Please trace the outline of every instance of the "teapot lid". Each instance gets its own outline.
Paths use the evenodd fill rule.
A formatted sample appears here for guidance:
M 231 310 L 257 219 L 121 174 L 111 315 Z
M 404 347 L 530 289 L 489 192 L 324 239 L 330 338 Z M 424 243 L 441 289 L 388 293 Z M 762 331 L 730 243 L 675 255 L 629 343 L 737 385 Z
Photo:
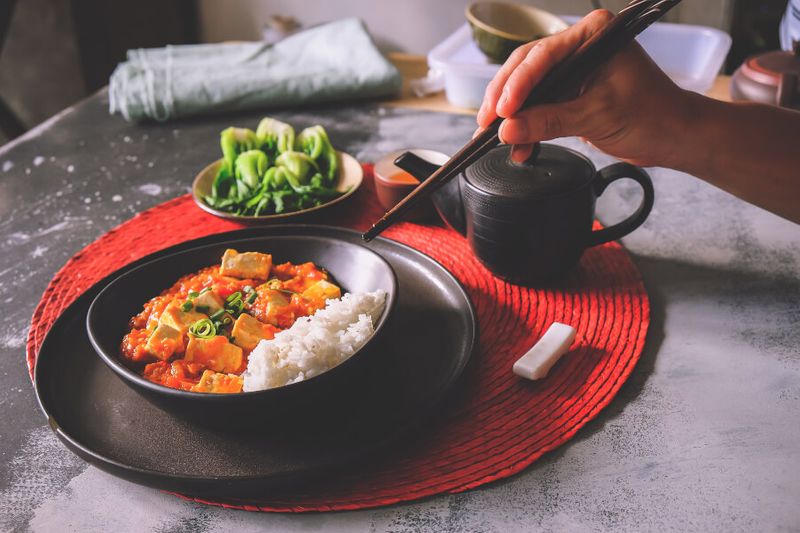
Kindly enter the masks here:
M 540 152 L 524 163 L 516 163 L 510 159 L 511 146 L 503 145 L 493 149 L 465 170 L 465 177 L 474 186 L 489 194 L 515 198 L 525 198 L 557 195 L 578 188 L 591 180 L 595 172 L 594 164 L 578 152 L 557 145 L 540 143 Z

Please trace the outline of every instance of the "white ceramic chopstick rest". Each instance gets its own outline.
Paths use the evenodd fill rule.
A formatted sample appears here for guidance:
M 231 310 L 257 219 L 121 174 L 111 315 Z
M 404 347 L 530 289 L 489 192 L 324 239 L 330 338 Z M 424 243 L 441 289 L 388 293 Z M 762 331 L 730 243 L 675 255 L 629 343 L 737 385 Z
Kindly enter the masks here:
M 522 377 L 533 380 L 541 379 L 546 376 L 550 369 L 569 348 L 576 337 L 576 329 L 566 324 L 554 322 L 536 344 L 525 354 L 516 361 L 513 366 L 513 372 Z

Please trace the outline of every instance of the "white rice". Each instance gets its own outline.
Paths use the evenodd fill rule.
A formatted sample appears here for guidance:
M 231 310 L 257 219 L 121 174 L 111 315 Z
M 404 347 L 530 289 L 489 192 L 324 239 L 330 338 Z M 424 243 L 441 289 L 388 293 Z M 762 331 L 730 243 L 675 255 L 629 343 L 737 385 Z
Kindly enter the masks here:
M 325 308 L 319 310 L 312 316 L 298 319 L 289 329 L 279 332 L 270 340 L 262 340 L 250 354 L 247 368 L 243 375 L 244 379 L 243 390 L 247 392 L 268 389 L 302 381 L 320 374 L 336 366 L 354 354 L 374 333 L 374 323 L 380 317 L 385 304 L 386 292 L 381 290 L 369 293 L 347 293 L 342 298 L 328 300 Z

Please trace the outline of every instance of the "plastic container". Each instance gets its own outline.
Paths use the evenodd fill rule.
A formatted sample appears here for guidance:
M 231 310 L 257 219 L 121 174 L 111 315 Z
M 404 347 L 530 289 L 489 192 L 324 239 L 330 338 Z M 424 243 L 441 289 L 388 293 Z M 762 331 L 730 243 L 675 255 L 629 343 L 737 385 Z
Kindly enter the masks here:
M 681 87 L 703 94 L 710 89 L 722 66 L 731 44 L 731 36 L 720 30 L 702 26 L 667 23 L 656 23 L 643 32 L 637 39 L 658 65 Z M 448 101 L 457 107 L 479 108 L 486 87 L 501 66 L 489 62 L 472 41 L 469 26 L 465 24 L 430 51 L 427 58 L 430 71 L 426 86 L 444 88 Z M 565 17 L 564 20 L 571 25 L 581 17 Z

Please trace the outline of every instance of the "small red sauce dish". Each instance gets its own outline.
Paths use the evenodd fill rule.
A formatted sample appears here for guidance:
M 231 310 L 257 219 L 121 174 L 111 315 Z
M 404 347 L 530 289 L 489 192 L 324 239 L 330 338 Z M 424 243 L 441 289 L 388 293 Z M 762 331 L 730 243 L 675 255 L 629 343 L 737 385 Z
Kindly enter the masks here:
M 410 152 L 436 165 L 440 165 L 446 162 L 450 157 L 442 153 L 425 149 L 409 149 L 407 150 L 399 150 L 386 155 L 378 160 L 374 167 L 374 172 L 376 191 L 380 205 L 388 211 L 398 203 L 419 185 L 419 181 L 413 176 L 395 165 L 394 160 L 405 152 Z M 412 210 L 405 216 L 405 220 L 428 221 L 436 218 L 436 213 L 430 200 L 426 200 Z

